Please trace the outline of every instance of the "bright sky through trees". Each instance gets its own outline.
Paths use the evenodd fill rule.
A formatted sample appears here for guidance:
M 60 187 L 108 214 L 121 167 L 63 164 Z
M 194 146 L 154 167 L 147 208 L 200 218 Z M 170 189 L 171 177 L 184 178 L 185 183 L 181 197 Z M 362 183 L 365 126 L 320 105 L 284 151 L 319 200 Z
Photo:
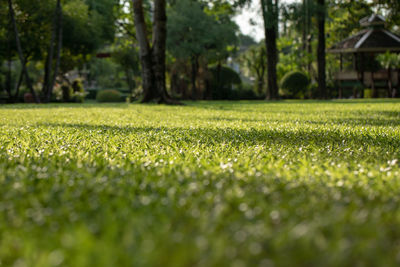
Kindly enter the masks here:
M 262 21 L 262 17 L 260 11 L 260 4 L 259 0 L 255 0 L 257 1 L 252 1 L 251 6 L 243 9 L 242 12 L 235 17 L 235 21 L 239 26 L 242 33 L 248 35 L 252 36 L 255 40 L 259 41 L 264 38 L 264 31 Z M 283 0 L 279 2 L 288 3 L 295 2 L 294 0 Z

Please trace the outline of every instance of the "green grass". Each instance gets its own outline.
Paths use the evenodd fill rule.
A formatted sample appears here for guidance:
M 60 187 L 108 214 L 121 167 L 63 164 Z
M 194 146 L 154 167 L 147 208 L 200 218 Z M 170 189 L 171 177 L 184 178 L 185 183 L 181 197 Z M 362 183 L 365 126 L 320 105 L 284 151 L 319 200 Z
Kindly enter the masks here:
M 399 266 L 400 259 L 400 101 L 369 101 L 249 102 L 200 102 L 178 107 L 134 104 L 8 105 L 0 106 L 0 266 L 244 266 Z

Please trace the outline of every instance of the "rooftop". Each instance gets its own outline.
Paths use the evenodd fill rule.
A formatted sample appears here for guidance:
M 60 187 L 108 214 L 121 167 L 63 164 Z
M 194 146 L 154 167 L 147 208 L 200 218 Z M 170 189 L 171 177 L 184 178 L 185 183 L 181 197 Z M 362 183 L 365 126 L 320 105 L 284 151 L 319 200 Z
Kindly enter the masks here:
M 385 53 L 386 51 L 393 52 L 400 52 L 400 37 L 397 35 L 385 29 L 385 19 L 380 15 L 374 14 L 370 16 L 360 20 L 360 25 L 367 28 L 337 43 L 330 48 L 328 52 L 335 53 L 347 53 L 368 52 Z

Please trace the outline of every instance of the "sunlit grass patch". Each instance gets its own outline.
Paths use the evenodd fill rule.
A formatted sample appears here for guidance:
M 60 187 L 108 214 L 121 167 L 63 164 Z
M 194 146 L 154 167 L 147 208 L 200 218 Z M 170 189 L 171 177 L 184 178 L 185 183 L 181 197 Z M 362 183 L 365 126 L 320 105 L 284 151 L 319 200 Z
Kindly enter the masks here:
M 114 104 L 56 105 L 9 105 L 0 107 L 0 266 L 217 266 L 397 266 L 400 262 L 400 167 L 400 101 L 369 100 L 363 101 L 201 102 L 176 107 L 170 106 Z

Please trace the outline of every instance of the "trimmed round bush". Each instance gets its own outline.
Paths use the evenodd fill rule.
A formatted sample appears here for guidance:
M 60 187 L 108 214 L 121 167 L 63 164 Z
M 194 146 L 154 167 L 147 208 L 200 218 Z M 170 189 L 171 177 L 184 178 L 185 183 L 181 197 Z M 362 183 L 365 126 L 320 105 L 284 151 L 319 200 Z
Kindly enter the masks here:
M 280 87 L 281 87 L 280 93 L 285 97 L 294 98 L 303 98 L 310 83 L 308 76 L 304 73 L 300 71 L 294 71 L 287 73 L 281 80 Z
M 106 90 L 103 90 L 98 92 L 96 96 L 97 103 L 98 102 L 102 103 L 111 102 L 123 102 L 122 100 L 122 96 L 120 92 L 116 90 L 110 89 Z
M 217 100 L 224 99 L 238 99 L 238 96 L 236 92 L 233 92 L 232 87 L 234 85 L 241 85 L 241 79 L 239 74 L 232 69 L 226 66 L 221 66 L 219 69 L 217 66 L 209 69 L 212 75 L 211 85 L 212 87 L 212 97 Z

